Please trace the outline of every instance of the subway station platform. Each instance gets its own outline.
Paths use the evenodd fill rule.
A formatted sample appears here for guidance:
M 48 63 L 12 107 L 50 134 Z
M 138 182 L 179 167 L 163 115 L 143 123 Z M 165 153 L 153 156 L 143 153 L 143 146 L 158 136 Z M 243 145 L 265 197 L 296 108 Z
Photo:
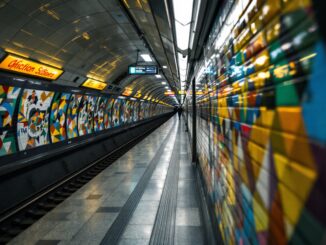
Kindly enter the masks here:
M 119 159 L 50 212 L 11 241 L 10 244 L 125 244 L 207 244 L 203 223 L 199 192 L 190 156 L 189 141 L 188 136 L 185 130 L 183 121 L 174 116 L 129 151 Z

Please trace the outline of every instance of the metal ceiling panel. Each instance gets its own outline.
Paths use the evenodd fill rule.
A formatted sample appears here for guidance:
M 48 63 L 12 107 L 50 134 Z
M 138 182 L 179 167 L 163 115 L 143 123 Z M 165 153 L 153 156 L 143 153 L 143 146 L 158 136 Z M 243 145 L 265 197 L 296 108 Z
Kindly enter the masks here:
M 137 32 L 134 25 L 125 13 L 118 0 L 97 0 L 93 1 L 85 0 L 12 0 L 0 8 L 0 48 L 14 53 L 23 54 L 38 61 L 62 67 L 66 72 L 56 83 L 78 86 L 87 76 L 91 75 L 105 81 L 117 84 L 121 81 L 115 81 L 128 72 L 128 66 L 136 62 L 137 50 L 148 52 L 144 42 Z M 162 42 L 161 35 L 155 24 L 157 20 L 153 16 L 149 1 L 127 1 L 135 19 L 140 25 L 154 52 L 156 58 L 160 65 L 172 64 L 170 60 L 171 53 L 170 48 L 171 44 L 167 41 Z M 164 96 L 164 87 L 154 76 L 138 78 L 128 76 L 119 83 L 122 87 L 133 85 L 135 89 L 139 90 L 143 89 L 150 93 L 160 91 L 165 101 L 172 101 Z M 165 71 L 169 80 L 173 79 L 172 74 L 176 68 L 172 65 Z M 168 30 L 164 30 L 164 36 L 168 37 L 172 35 Z M 159 24 L 164 25 L 164 17 Z M 78 76 L 77 82 L 72 82 Z M 164 12 L 160 13 L 164 16 Z

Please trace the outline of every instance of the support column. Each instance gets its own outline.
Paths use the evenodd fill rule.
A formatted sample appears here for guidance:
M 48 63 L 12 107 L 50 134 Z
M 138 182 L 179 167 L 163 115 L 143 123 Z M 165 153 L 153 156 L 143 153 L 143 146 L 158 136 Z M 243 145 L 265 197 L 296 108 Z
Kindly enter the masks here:
M 196 126 L 196 119 L 197 115 L 196 105 L 196 82 L 195 77 L 192 82 L 192 109 L 193 111 L 192 116 L 193 114 L 192 121 L 192 142 L 192 162 L 197 163 L 197 143 Z

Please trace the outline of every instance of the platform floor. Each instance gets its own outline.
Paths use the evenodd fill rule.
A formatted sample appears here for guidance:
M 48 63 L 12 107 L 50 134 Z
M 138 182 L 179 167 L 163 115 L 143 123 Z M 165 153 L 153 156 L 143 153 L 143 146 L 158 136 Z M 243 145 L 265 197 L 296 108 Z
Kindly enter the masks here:
M 12 240 L 10 244 L 61 244 L 164 244 L 185 244 L 205 244 L 205 239 L 198 192 L 191 163 L 188 137 L 183 124 L 174 116 L 101 173 L 29 228 Z

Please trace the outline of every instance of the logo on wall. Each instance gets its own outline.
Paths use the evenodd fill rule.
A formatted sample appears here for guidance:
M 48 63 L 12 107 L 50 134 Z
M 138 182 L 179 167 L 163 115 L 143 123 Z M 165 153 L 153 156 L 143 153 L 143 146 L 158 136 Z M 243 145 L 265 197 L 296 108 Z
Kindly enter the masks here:
M 17 128 L 18 144 L 20 150 L 24 150 L 47 144 L 49 143 L 48 127 L 49 121 L 49 117 L 50 107 L 54 92 L 40 91 L 39 90 L 26 89 L 23 93 L 20 103 L 19 110 Z

